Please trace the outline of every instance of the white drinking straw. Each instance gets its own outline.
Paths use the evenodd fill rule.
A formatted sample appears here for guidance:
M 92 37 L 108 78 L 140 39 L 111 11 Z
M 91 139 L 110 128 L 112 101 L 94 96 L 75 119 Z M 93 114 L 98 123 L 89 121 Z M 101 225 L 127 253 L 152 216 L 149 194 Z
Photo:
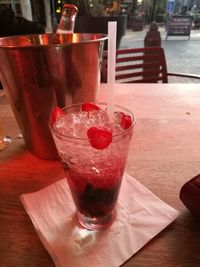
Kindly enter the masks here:
M 117 22 L 115 21 L 111 21 L 109 22 L 108 23 L 108 49 L 107 68 L 107 82 L 108 86 L 107 99 L 107 105 L 108 113 L 110 117 L 110 119 L 112 119 L 114 110 L 114 93 L 115 75 L 116 55 L 116 36 Z

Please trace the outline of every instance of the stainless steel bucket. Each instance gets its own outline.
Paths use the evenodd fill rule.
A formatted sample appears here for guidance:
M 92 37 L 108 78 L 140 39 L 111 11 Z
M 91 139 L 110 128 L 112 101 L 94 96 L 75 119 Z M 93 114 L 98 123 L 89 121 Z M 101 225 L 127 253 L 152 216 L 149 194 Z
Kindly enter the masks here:
M 46 159 L 57 159 L 58 157 L 54 143 L 48 126 L 50 113 L 54 106 L 58 106 L 62 107 L 70 104 L 87 101 L 95 101 L 96 95 L 100 80 L 100 68 L 104 41 L 108 36 L 101 34 L 44 34 L 40 35 L 36 35 L 16 36 L 12 37 L 0 38 L 0 79 L 3 85 L 28 149 L 38 157 Z

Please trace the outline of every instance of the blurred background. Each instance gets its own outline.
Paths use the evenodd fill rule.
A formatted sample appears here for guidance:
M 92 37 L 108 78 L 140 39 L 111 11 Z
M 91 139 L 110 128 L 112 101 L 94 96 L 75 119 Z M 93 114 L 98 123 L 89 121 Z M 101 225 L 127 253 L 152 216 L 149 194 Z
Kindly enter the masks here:
M 47 32 L 52 32 L 56 27 L 60 19 L 63 4 L 68 3 L 74 3 L 79 9 L 78 16 L 102 16 L 125 15 L 127 16 L 127 23 L 126 27 L 131 28 L 135 20 L 139 26 L 139 21 L 142 27 L 149 24 L 154 21 L 160 24 L 165 24 L 168 17 L 172 14 L 188 15 L 192 16 L 194 28 L 200 28 L 200 0 L 70 0 L 66 1 L 62 0 L 0 0 L 0 4 L 7 4 L 11 6 L 16 16 L 21 16 L 29 20 L 34 21 L 44 26 Z

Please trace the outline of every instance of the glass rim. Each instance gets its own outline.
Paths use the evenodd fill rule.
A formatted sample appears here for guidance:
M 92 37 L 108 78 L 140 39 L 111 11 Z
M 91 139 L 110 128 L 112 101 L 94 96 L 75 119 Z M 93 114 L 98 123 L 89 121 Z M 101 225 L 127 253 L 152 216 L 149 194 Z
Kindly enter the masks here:
M 131 126 L 130 126 L 122 132 L 117 134 L 113 134 L 113 138 L 119 137 L 124 135 L 125 134 L 133 128 L 136 122 L 136 118 L 134 114 L 127 108 L 117 104 L 115 104 L 114 107 L 117 107 L 122 109 L 126 111 L 127 111 L 127 113 L 131 114 L 132 118 L 133 118 L 133 122 L 132 122 Z M 78 137 L 70 136 L 63 134 L 59 133 L 51 124 L 49 122 L 50 128 L 53 132 L 54 133 L 58 136 L 69 139 L 74 140 L 86 141 L 89 139 L 86 137 Z M 68 109 L 72 108 L 76 106 L 80 106 L 85 102 L 80 102 L 82 103 L 78 103 L 74 104 L 61 108 L 64 112 L 67 108 Z M 103 105 L 107 106 L 107 103 L 103 102 L 90 102 L 96 104 Z

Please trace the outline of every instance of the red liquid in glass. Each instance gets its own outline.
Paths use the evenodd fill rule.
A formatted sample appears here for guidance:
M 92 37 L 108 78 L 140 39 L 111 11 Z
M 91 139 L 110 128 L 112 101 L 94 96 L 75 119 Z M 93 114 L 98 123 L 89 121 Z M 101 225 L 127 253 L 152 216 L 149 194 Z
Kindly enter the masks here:
M 124 170 L 124 163 L 122 166 L 118 165 L 118 168 L 114 170 L 112 168 L 108 173 L 107 169 L 105 173 L 102 172 L 100 175 L 94 175 L 86 173 L 80 173 L 76 172 L 76 169 L 72 167 L 65 171 L 65 172 L 74 201 L 79 211 L 86 216 L 93 217 L 98 217 L 105 216 L 111 212 L 112 212 L 116 204 L 118 197 L 122 178 Z

